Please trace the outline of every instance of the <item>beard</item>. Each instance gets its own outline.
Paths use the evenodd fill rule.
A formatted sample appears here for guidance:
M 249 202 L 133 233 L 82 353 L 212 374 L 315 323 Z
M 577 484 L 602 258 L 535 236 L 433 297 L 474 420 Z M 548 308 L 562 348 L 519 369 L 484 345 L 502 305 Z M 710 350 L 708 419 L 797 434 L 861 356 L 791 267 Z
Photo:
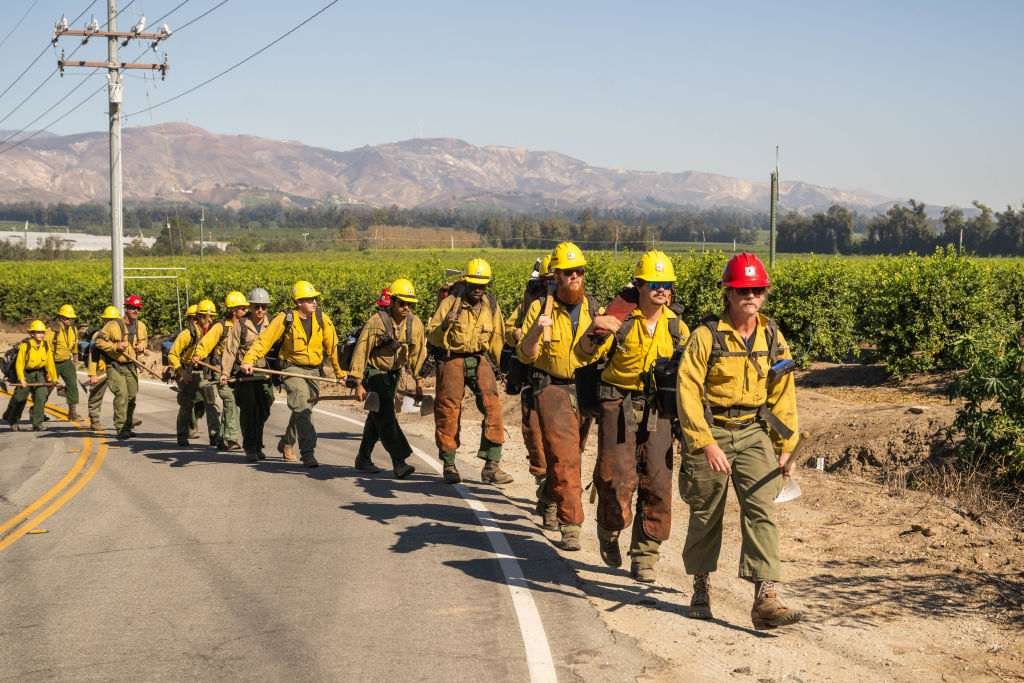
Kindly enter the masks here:
M 560 302 L 573 306 L 579 304 L 585 296 L 584 289 L 582 282 L 575 288 L 568 282 L 563 282 L 557 287 L 556 296 Z

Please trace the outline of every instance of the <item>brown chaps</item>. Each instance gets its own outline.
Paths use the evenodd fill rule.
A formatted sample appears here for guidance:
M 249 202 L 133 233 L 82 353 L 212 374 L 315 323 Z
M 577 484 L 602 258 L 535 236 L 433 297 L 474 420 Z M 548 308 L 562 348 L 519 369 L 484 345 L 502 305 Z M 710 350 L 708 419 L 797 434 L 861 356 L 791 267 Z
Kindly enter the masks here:
M 542 437 L 543 451 L 546 457 L 546 498 L 557 505 L 560 524 L 582 525 L 584 519 L 581 478 L 581 454 L 585 444 L 585 436 L 590 420 L 583 420 L 578 412 L 573 385 L 550 384 L 534 394 Z
M 434 415 L 435 419 L 435 441 L 440 453 L 454 453 L 460 445 L 460 435 L 462 404 L 467 385 L 475 395 L 477 407 L 484 416 L 481 433 L 482 439 L 496 446 L 504 443 L 504 431 L 501 403 L 497 381 L 491 363 L 483 357 L 452 358 L 441 363 L 437 370 L 437 383 Z
M 547 462 L 545 454 L 539 415 L 535 402 L 532 387 L 526 386 L 521 393 L 522 429 L 523 440 L 527 450 L 530 474 L 536 477 L 542 477 L 547 475 Z
M 636 511 L 645 536 L 657 541 L 665 541 L 669 537 L 671 525 L 673 439 L 671 420 L 658 414 L 649 414 L 649 408 L 634 409 L 633 401 L 619 397 L 602 398 L 600 405 L 598 453 L 593 479 L 598 495 L 597 516 L 599 525 L 608 530 L 623 530 L 633 521 L 632 497 L 637 492 Z

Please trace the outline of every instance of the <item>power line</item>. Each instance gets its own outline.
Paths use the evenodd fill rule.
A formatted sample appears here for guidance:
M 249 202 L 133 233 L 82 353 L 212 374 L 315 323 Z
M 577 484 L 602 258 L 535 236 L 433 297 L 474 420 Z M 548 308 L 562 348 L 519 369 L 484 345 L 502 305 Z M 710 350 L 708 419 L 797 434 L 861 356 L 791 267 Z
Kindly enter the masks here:
M 168 17 L 176 12 L 191 0 L 184 0 L 172 9 L 160 17 L 154 20 L 150 25 L 154 27 Z
M 172 97 L 146 108 L 124 115 L 127 118 L 148 112 L 186 96 L 215 81 L 251 60 L 266 51 L 322 14 L 341 0 L 333 0 L 304 20 L 259 49 L 238 62 L 208 79 Z
M 19 82 L 22 77 L 34 66 L 51 47 L 49 42 L 41 51 L 17 77 L 0 93 L 0 99 L 15 85 Z M 68 23 L 75 23 L 99 1 L 93 0 L 76 18 Z
M 11 29 L 0 41 L 0 47 L 2 47 L 12 34 L 17 30 L 27 17 L 28 15 L 35 7 L 38 4 L 39 0 L 34 0 L 16 24 Z
M 187 22 L 176 30 L 176 32 L 184 29 L 196 22 L 204 18 L 220 7 L 227 3 L 230 0 L 222 0 L 218 4 L 214 6 L 210 9 L 191 20 Z

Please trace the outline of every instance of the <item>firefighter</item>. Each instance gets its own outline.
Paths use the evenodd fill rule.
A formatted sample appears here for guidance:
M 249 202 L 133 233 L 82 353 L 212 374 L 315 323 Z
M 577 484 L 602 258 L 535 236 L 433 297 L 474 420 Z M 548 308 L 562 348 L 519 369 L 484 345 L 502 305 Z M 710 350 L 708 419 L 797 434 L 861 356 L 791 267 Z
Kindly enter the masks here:
M 654 250 L 644 253 L 634 268 L 633 283 L 639 303 L 625 321 L 606 315 L 597 316 L 574 350 L 582 363 L 589 363 L 603 356 L 608 357 L 599 386 L 598 451 L 593 480 L 597 495 L 597 532 L 602 560 L 610 567 L 622 566 L 619 533 L 632 524 L 630 550 L 632 578 L 643 583 L 653 583 L 660 544 L 669 538 L 671 523 L 674 400 L 669 407 L 660 399 L 652 379 L 657 359 L 671 359 L 687 340 L 690 330 L 668 306 L 676 278 L 671 260 L 662 252 Z M 633 494 L 637 492 L 635 517 L 632 508 Z M 674 382 L 674 372 L 667 375 Z
M 104 356 L 96 346 L 96 341 L 103 330 L 101 329 L 92 334 L 86 365 L 89 390 L 88 406 L 90 421 L 90 429 L 95 432 L 102 431 L 101 418 L 102 401 L 107 389 L 107 364 Z M 121 316 L 117 308 L 111 305 L 106 307 L 100 317 L 104 321 L 118 320 Z
M 47 328 L 41 320 L 34 320 L 28 327 L 29 338 L 19 344 L 15 365 L 15 369 L 19 385 L 12 397 L 3 416 L 12 431 L 19 430 L 18 423 L 28 399 L 32 398 L 31 420 L 33 432 L 42 430 L 45 416 L 45 404 L 52 388 L 58 382 L 58 375 L 55 365 L 52 345 L 46 340 Z
M 528 456 L 529 470 L 536 483 L 537 499 L 535 511 L 542 519 L 542 527 L 551 530 L 558 530 L 557 507 L 546 493 L 546 479 L 547 467 L 538 415 L 535 405 L 533 388 L 529 381 L 529 366 L 522 365 L 524 378 L 520 397 L 522 422 L 521 429 Z M 543 256 L 537 269 L 528 282 L 520 305 L 510 314 L 505 323 L 505 344 L 507 351 L 515 355 L 515 348 L 524 336 L 522 327 L 527 311 L 534 300 L 546 298 L 550 283 L 553 287 L 553 275 L 550 271 L 551 257 L 550 253 Z
M 176 424 L 177 444 L 181 446 L 188 446 L 196 425 L 196 416 L 197 396 L 201 396 L 201 402 L 204 408 L 210 445 L 216 447 L 221 443 L 221 421 L 216 399 L 216 388 L 208 382 L 203 381 L 203 373 L 193 363 L 195 353 L 201 339 L 211 327 L 216 308 L 212 300 L 204 299 L 197 304 L 193 322 L 178 334 L 168 354 L 168 362 L 177 379 L 178 393 L 177 397 L 178 409 Z
M 554 249 L 551 263 L 556 287 L 550 311 L 546 311 L 546 301 L 538 300 L 531 304 L 522 325 L 524 335 L 517 348 L 519 360 L 532 365 L 531 380 L 546 461 L 547 472 L 545 492 L 556 505 L 561 534 L 560 547 L 573 552 L 580 549 L 580 527 L 583 521 L 581 474 L 581 455 L 586 439 L 588 424 L 578 410 L 573 373 L 582 365 L 572 350 L 590 325 L 598 310 L 592 298 L 585 291 L 586 260 L 580 248 L 571 242 L 563 242 Z
M 236 383 L 233 389 L 238 408 L 243 447 L 247 462 L 255 462 L 266 458 L 263 441 L 264 426 L 269 417 L 274 398 L 272 383 L 267 376 L 255 376 Z M 224 341 L 221 356 L 222 375 L 230 376 L 236 372 L 239 363 L 254 341 L 270 325 L 267 313 L 271 301 L 268 291 L 262 288 L 255 288 L 247 296 L 249 307 L 248 314 L 232 327 Z M 257 367 L 266 367 L 265 358 L 257 362 Z
M 444 481 L 452 484 L 461 482 L 461 477 L 455 463 L 456 451 L 460 444 L 462 402 L 466 386 L 475 394 L 477 408 L 484 414 L 478 457 L 486 461 L 480 474 L 483 483 L 506 484 L 514 480 L 499 465 L 504 437 L 501 403 L 495 369 L 498 365 L 503 344 L 504 322 L 495 299 L 487 289 L 492 280 L 492 269 L 484 259 L 474 258 L 468 262 L 464 276 L 441 302 L 427 325 L 428 340 L 441 356 L 437 371 L 435 407 L 435 439 L 443 465 Z
M 357 399 L 364 402 L 369 391 L 376 393 L 379 399 L 379 410 L 368 413 L 355 463 L 357 470 L 375 474 L 381 470 L 373 464 L 371 457 L 375 444 L 380 441 L 391 457 L 395 478 L 404 479 L 414 472 L 414 467 L 406 462 L 412 450 L 399 424 L 395 409 L 395 396 L 398 389 L 403 369 L 408 369 L 416 379 L 415 397 L 418 401 L 423 399 L 423 381 L 419 374 L 426 359 L 425 330 L 422 322 L 411 310 L 418 301 L 413 283 L 405 278 L 398 278 L 385 290 L 390 302 L 387 308 L 378 310 L 361 329 L 353 352 L 347 383 L 354 387 Z
M 78 385 L 75 363 L 75 359 L 78 349 L 78 330 L 75 321 L 77 317 L 75 310 L 70 304 L 63 304 L 58 311 L 58 320 L 56 328 L 48 330 L 46 337 L 53 351 L 55 365 L 59 376 L 64 382 L 68 407 L 68 421 L 74 421 L 78 419 L 77 406 L 79 402 Z
M 216 322 L 207 330 L 195 349 L 193 357 L 195 361 L 204 361 L 221 369 L 215 376 L 211 376 L 211 381 L 216 382 L 216 391 L 222 401 L 221 440 L 218 446 L 221 450 L 232 452 L 242 450 L 239 417 L 239 410 L 234 388 L 228 383 L 236 369 L 234 365 L 236 358 L 232 358 L 232 364 L 225 368 L 222 364 L 223 349 L 227 339 L 233 335 L 237 337 L 235 328 L 239 328 L 248 312 L 249 301 L 241 291 L 230 291 L 225 298 L 226 315 L 223 320 Z
M 278 355 L 283 371 L 314 377 L 323 377 L 323 364 L 329 360 L 337 381 L 341 381 L 345 374 L 339 366 L 337 333 L 331 319 L 320 311 L 318 299 L 321 295 L 310 282 L 300 280 L 293 284 L 291 293 L 295 306 L 293 310 L 277 314 L 244 355 L 240 368 L 242 373 L 251 375 L 255 363 L 268 355 L 278 341 L 283 339 Z M 297 444 L 303 464 L 311 468 L 319 466 L 314 453 L 317 440 L 316 430 L 312 422 L 312 409 L 319 397 L 319 386 L 316 380 L 286 377 L 283 382 L 287 395 L 287 403 L 292 412 L 286 432 L 278 444 L 278 449 L 287 460 L 294 460 L 294 449 Z
M 775 364 L 792 356 L 775 322 L 760 313 L 771 282 L 763 264 L 754 254 L 740 253 L 728 260 L 722 278 L 724 310 L 720 318 L 709 318 L 694 330 L 678 369 L 678 411 L 689 452 L 684 456 L 680 476 L 680 489 L 691 511 L 683 555 L 686 573 L 695 576 L 690 617 L 711 619 L 710 574 L 717 569 L 726 497 L 730 479 L 739 499 L 741 523 L 740 577 L 754 583 L 754 600 L 751 616 L 754 627 L 762 630 L 797 622 L 802 615 L 780 601 L 775 583 L 780 579 L 779 543 L 773 502 L 791 465 L 791 455 L 799 440 L 794 379 L 791 373 L 775 374 Z
M 135 435 L 132 430 L 138 389 L 138 358 L 147 350 L 148 334 L 145 324 L 138 319 L 143 303 L 139 295 L 131 295 L 124 301 L 124 317 L 106 322 L 96 340 L 96 346 L 106 356 L 107 370 L 107 383 L 114 397 L 114 422 L 118 440 L 125 440 Z

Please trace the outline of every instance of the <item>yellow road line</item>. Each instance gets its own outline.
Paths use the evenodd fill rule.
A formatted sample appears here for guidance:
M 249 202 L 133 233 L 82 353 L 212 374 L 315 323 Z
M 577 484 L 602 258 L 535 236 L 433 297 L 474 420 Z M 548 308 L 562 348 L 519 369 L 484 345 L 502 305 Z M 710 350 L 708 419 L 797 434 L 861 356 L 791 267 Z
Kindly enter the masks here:
M 101 436 L 99 448 L 91 465 L 77 481 L 73 481 L 82 471 L 91 454 L 93 438 L 86 436 L 82 449 L 75 463 L 63 478 L 30 505 L 0 526 L 0 535 L 19 524 L 38 510 L 53 498 L 64 491 L 56 501 L 36 516 L 23 524 L 0 541 L 0 550 L 4 549 L 26 534 L 30 532 L 43 521 L 51 516 L 79 492 L 94 475 L 105 458 L 107 449 L 107 442 Z M 53 415 L 66 419 L 67 413 L 48 404 L 44 408 Z M 76 422 L 76 426 L 84 431 L 83 427 Z M 0 391 L 10 397 L 12 393 Z
M 75 496 L 92 478 L 102 465 L 105 459 L 107 451 L 107 445 L 106 441 L 101 441 L 98 450 L 89 467 L 82 476 L 55 501 L 49 506 L 0 542 L 0 552 L 6 548 L 47 519 L 56 512 Z

